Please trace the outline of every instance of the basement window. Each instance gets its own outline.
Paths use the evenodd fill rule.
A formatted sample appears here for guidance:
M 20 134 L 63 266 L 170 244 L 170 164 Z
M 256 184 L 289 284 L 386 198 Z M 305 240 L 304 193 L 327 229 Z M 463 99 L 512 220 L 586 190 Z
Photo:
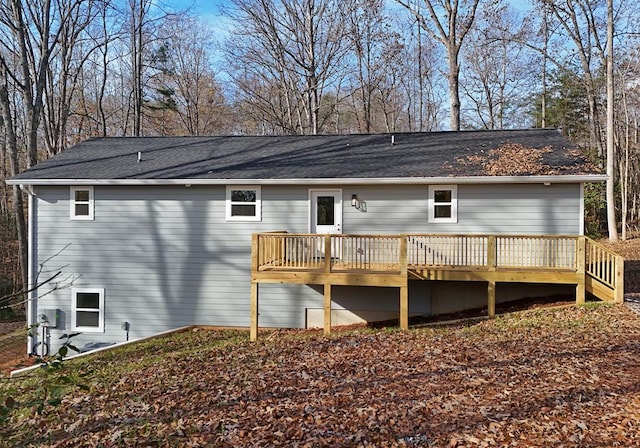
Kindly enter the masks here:
M 261 221 L 261 190 L 259 186 L 228 186 L 226 198 L 226 217 L 227 221 Z
M 94 202 L 93 187 L 89 186 L 70 186 L 70 218 L 73 220 L 94 220 Z
M 457 223 L 457 186 L 453 185 L 431 185 L 429 188 L 428 211 L 428 223 Z
M 72 308 L 71 325 L 73 331 L 88 332 L 104 332 L 104 288 L 72 288 Z

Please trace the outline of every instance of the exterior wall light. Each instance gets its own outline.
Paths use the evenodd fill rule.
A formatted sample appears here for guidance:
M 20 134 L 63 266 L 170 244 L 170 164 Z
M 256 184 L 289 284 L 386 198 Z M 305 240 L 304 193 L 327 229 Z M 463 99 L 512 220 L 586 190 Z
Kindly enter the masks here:
M 359 202 L 360 202 L 357 196 L 357 194 L 352 194 L 351 201 L 351 205 L 357 209 L 359 208 Z

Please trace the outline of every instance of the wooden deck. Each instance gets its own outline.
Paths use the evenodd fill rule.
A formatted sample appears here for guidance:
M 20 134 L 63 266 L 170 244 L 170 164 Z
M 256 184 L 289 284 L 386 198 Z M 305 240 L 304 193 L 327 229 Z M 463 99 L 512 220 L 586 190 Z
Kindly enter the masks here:
M 585 236 L 479 235 L 441 235 L 419 234 L 377 235 L 339 235 L 291 234 L 284 232 L 253 234 L 252 248 L 251 339 L 256 340 L 258 331 L 258 296 L 260 283 L 294 283 L 324 285 L 324 330 L 327 335 L 331 328 L 331 287 L 337 285 L 399 287 L 399 319 L 402 330 L 408 328 L 408 280 L 482 281 L 487 283 L 487 301 L 489 318 L 495 315 L 496 283 L 508 282 L 576 285 L 576 303 L 583 303 L 587 292 L 602 300 L 619 302 L 623 301 L 623 258 Z

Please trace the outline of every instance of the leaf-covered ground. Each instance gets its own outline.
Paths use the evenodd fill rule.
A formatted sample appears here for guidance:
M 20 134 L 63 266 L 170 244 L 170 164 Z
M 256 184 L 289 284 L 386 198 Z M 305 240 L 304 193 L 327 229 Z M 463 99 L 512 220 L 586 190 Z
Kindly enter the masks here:
M 192 331 L 96 355 L 84 361 L 69 362 L 65 368 L 90 388 L 90 392 L 71 391 L 60 405 L 39 416 L 29 411 L 14 414 L 3 436 L 6 446 L 70 447 L 85 446 L 226 446 L 428 446 L 447 447 L 506 446 L 619 447 L 640 446 L 640 317 L 623 305 L 532 310 L 470 325 L 417 329 L 404 332 L 392 330 L 355 330 L 324 338 L 317 333 L 303 332 L 262 333 L 260 342 L 248 343 L 245 333 L 226 331 Z M 39 378 L 0 381 L 0 391 L 26 401 Z

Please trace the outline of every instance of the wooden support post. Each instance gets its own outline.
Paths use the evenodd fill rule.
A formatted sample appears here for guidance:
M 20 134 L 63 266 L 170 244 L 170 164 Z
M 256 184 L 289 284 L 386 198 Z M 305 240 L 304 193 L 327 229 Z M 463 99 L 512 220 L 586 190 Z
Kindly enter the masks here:
M 407 239 L 407 235 L 400 235 L 399 248 L 399 262 L 402 275 L 407 276 L 408 270 L 408 258 Z
M 408 330 L 409 326 L 408 311 L 408 285 L 400 287 L 400 326 L 401 330 Z
M 324 273 L 328 275 L 331 271 L 331 260 L 332 256 L 331 251 L 331 235 L 327 234 L 325 235 L 324 236 L 324 263 L 325 261 L 324 269 Z
M 586 300 L 586 289 L 584 281 L 583 282 L 579 282 L 576 286 L 576 304 L 581 305 L 581 304 L 585 304 Z
M 399 321 L 401 330 L 408 330 L 409 326 L 409 317 L 408 294 L 408 263 L 407 240 L 407 235 L 399 235 L 400 239 L 399 244 L 399 260 L 401 271 L 401 275 L 405 281 L 404 285 L 400 287 Z
M 614 293 L 614 303 L 624 303 L 624 257 L 616 255 L 614 260 L 615 264 L 615 277 L 614 286 L 615 284 Z
M 576 304 L 584 304 L 586 300 L 586 285 L 585 287 L 586 279 L 586 237 L 582 236 L 576 240 L 576 272 L 577 276 L 576 295 Z
M 325 283 L 324 286 L 324 336 L 331 334 L 331 314 L 332 292 L 332 285 L 329 283 Z
M 489 281 L 487 290 L 488 296 L 488 318 L 495 318 L 496 304 L 496 283 L 493 281 Z
M 252 234 L 251 249 L 251 269 L 254 273 L 258 270 L 259 266 L 259 234 Z
M 332 291 L 332 285 L 327 281 L 324 285 L 324 335 L 329 335 L 331 331 L 331 313 Z M 331 235 L 327 234 L 324 237 L 324 263 L 325 261 L 324 272 L 328 277 L 331 271 L 331 261 L 332 257 L 331 244 Z
M 259 283 L 252 281 L 251 285 L 250 310 L 250 341 L 257 341 L 258 331 L 258 305 Z M 259 234 L 252 234 L 251 253 L 251 266 L 252 276 L 259 270 Z
M 257 341 L 258 331 L 258 315 L 259 317 L 258 308 L 258 304 L 259 284 L 252 282 L 251 287 L 251 311 L 250 334 L 250 341 Z
M 489 235 L 487 238 L 487 267 L 489 271 L 495 271 L 497 266 L 497 254 L 496 235 Z

